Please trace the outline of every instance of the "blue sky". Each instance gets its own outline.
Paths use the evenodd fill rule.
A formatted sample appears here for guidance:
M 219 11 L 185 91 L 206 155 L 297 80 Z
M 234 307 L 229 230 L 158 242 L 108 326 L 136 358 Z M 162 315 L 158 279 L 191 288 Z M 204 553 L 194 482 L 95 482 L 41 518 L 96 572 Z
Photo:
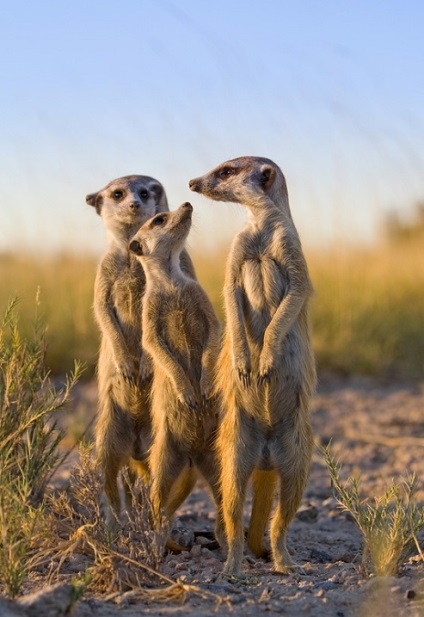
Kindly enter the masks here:
M 244 221 L 240 207 L 214 203 L 188 191 L 188 180 L 227 159 L 246 154 L 266 156 L 278 162 L 287 177 L 293 215 L 306 246 L 371 240 L 380 237 L 382 217 L 393 208 L 407 215 L 416 201 L 424 198 L 424 48 L 422 30 L 424 7 L 421 2 L 334 1 L 236 0 L 199 0 L 41 1 L 0 1 L 3 30 L 0 39 L 0 207 L 2 211 L 0 249 L 101 251 L 105 244 L 102 222 L 85 203 L 85 194 L 99 189 L 113 178 L 131 173 L 149 174 L 164 183 L 172 208 L 189 199 L 195 207 L 195 225 L 189 244 L 194 248 L 212 247 L 227 242 Z

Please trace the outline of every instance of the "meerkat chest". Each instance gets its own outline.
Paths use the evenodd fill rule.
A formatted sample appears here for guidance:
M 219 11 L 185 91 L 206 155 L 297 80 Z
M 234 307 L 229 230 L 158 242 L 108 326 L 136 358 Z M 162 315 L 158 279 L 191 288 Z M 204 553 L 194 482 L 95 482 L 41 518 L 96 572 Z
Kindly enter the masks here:
M 203 312 L 196 302 L 196 298 L 188 293 L 181 294 L 177 292 L 176 294 L 168 297 L 163 303 L 162 321 L 163 325 L 163 335 L 169 346 L 178 355 L 181 362 L 185 358 L 194 361 L 201 356 L 207 331 L 207 325 L 205 321 Z
M 271 315 L 278 306 L 286 293 L 288 285 L 288 280 L 287 273 L 283 264 L 271 254 L 265 250 L 257 250 L 250 253 L 242 266 L 241 271 L 242 284 L 244 289 L 246 301 L 249 307 L 256 311 L 268 311 Z
M 122 270 L 119 277 L 117 277 L 112 290 L 113 302 L 116 313 L 121 322 L 133 323 L 141 321 L 142 300 L 145 288 L 145 278 L 141 266 L 138 270 L 134 269 L 126 268 Z

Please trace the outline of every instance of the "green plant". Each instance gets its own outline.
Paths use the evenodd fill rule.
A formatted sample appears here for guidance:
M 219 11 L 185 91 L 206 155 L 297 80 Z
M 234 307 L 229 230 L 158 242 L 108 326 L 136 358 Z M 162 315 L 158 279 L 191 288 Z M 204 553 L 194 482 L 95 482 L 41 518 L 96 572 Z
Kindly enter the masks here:
M 322 450 L 324 459 L 329 471 L 339 504 L 352 515 L 362 534 L 364 542 L 363 559 L 363 565 L 365 573 L 372 573 L 377 576 L 391 576 L 396 574 L 401 566 L 410 555 L 417 551 L 422 555 L 417 536 L 424 527 L 424 508 L 419 506 L 414 499 L 416 484 L 415 476 L 411 476 L 398 482 L 393 481 L 381 496 L 374 497 L 373 502 L 363 498 L 360 493 L 360 478 L 349 478 L 347 482 L 341 482 L 341 467 L 331 454 L 330 445 Z
M 9 303 L 0 326 L 0 577 L 8 594 L 16 596 L 37 552 L 34 541 L 43 523 L 43 495 L 49 475 L 60 461 L 58 447 L 63 435 L 54 422 L 54 413 L 68 401 L 72 389 L 82 369 L 77 363 L 73 373 L 62 388 L 53 386 L 49 378 L 49 372 L 44 363 L 46 345 L 45 340 L 45 330 L 40 319 L 35 319 L 33 337 L 29 339 L 22 336 L 19 328 L 16 299 Z

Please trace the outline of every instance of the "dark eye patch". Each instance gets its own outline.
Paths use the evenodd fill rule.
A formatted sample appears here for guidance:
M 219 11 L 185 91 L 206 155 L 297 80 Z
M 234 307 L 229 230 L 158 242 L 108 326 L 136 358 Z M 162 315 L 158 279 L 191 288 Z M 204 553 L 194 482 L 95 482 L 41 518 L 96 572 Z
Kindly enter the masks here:
M 156 201 L 158 204 L 160 200 L 163 193 L 163 187 L 160 185 L 156 183 L 154 184 L 149 185 L 150 190 L 152 191 L 155 196 Z
M 235 170 L 233 168 L 229 167 L 225 167 L 220 170 L 219 175 L 222 178 L 226 178 L 234 174 L 235 172 Z
M 165 221 L 166 220 L 165 217 L 161 216 L 156 216 L 152 222 L 152 226 L 161 226 Z
M 145 189 L 141 189 L 139 192 L 139 194 L 142 200 L 146 200 L 149 196 L 149 192 Z
M 112 198 L 117 201 L 121 200 L 123 198 L 124 194 L 123 190 L 117 189 L 112 192 Z

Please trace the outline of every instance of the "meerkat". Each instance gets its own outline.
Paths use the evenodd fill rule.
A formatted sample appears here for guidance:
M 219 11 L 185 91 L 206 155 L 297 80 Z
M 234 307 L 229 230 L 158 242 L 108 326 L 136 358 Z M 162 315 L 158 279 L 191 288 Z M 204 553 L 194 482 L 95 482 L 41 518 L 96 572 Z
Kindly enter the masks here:
M 151 422 L 149 408 L 149 400 L 152 375 L 152 365 L 148 354 L 142 350 L 142 308 L 146 278 L 140 262 L 128 248 L 129 241 L 144 222 L 159 211 L 168 210 L 167 198 L 162 184 L 150 176 L 132 175 L 113 180 L 105 188 L 86 196 L 86 203 L 93 207 L 103 220 L 108 238 L 108 248 L 98 267 L 95 284 L 94 299 L 94 314 L 101 333 L 101 342 L 97 368 L 99 399 L 97 421 L 95 430 L 96 458 L 104 477 L 104 490 L 106 497 L 106 519 L 109 526 L 115 528 L 121 511 L 121 501 L 118 486 L 118 478 L 121 467 L 128 464 L 131 478 L 140 475 L 145 481 L 149 481 L 148 455 L 151 439 Z M 185 251 L 181 256 L 181 265 L 189 277 L 195 278 L 194 268 L 188 255 Z M 127 505 L 130 505 L 130 492 L 126 490 Z M 181 491 L 190 491 L 190 485 Z
M 142 227 L 130 243 L 130 249 L 139 257 L 146 275 L 146 289 L 142 316 L 143 346 L 150 355 L 153 363 L 153 379 L 151 401 L 153 437 L 149 460 L 152 475 L 151 496 L 155 521 L 159 523 L 164 508 L 167 517 L 172 516 L 174 504 L 170 505 L 167 497 L 178 476 L 187 465 L 199 472 L 209 484 L 218 507 L 216 534 L 218 542 L 223 536 L 220 514 L 220 492 L 219 469 L 214 444 L 218 418 L 213 392 L 213 376 L 220 347 L 221 335 L 220 323 L 207 295 L 198 282 L 188 277 L 180 267 L 180 255 L 191 227 L 192 207 L 188 202 L 175 211 L 157 214 Z
M 246 207 L 249 214 L 245 227 L 234 238 L 227 261 L 224 294 L 227 325 L 217 370 L 217 387 L 223 400 L 223 416 L 217 441 L 220 456 L 223 511 L 228 551 L 223 573 L 235 575 L 241 572 L 244 540 L 243 527 L 243 509 L 248 481 L 252 476 L 253 490 L 253 503 L 248 535 L 248 546 L 256 556 L 265 556 L 263 537 L 279 482 L 278 500 L 270 531 L 271 552 L 275 571 L 286 572 L 295 566 L 286 547 L 287 529 L 300 504 L 309 474 L 313 441 L 309 417 L 309 403 L 316 382 L 315 363 L 310 341 L 308 303 L 313 291 L 299 237 L 291 216 L 286 181 L 280 168 L 268 158 L 241 157 L 224 163 L 206 175 L 190 180 L 189 185 L 192 190 L 218 201 L 237 202 Z

